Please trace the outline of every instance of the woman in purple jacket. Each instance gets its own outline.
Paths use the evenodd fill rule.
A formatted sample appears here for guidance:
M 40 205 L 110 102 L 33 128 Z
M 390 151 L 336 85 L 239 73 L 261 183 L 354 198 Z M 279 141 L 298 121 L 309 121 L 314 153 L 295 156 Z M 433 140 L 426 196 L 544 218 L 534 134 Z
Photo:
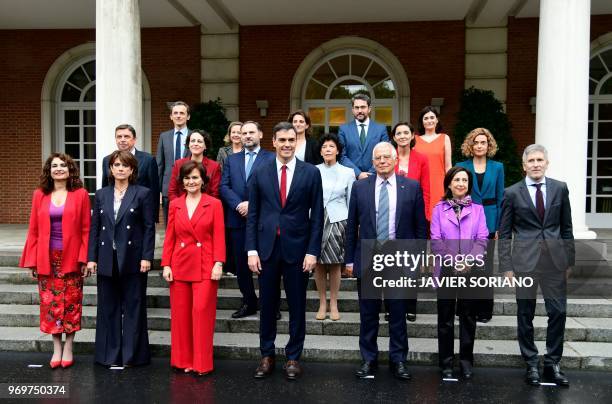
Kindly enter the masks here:
M 454 344 L 454 322 L 455 314 L 459 315 L 460 331 L 460 365 L 463 378 L 468 379 L 472 378 L 473 351 L 478 303 L 476 290 L 469 288 L 470 280 L 478 276 L 479 269 L 484 265 L 484 256 L 489 232 L 483 207 L 471 201 L 472 177 L 466 168 L 454 166 L 446 174 L 444 180 L 445 196 L 432 210 L 431 229 L 432 252 L 443 259 L 437 259 L 435 276 L 441 281 L 455 280 L 455 285 L 443 284 L 437 288 L 438 297 L 437 301 L 439 362 L 443 379 L 453 378 Z M 467 287 L 457 287 L 463 282 Z

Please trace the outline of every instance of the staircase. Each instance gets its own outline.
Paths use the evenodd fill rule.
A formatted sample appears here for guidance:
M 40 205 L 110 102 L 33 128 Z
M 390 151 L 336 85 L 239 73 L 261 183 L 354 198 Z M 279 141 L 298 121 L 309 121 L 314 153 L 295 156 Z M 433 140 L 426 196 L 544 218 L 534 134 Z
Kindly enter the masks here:
M 595 273 L 576 272 L 577 278 L 570 279 L 571 288 L 577 296 L 568 300 L 568 311 L 563 362 L 563 368 L 612 370 L 612 272 L 600 269 Z M 27 271 L 16 267 L 19 259 L 18 252 L 0 252 L 0 351 L 39 351 L 50 352 L 52 348 L 51 338 L 39 331 L 39 297 L 37 287 Z M 303 359 L 314 361 L 360 361 L 358 340 L 359 319 L 356 280 L 342 279 L 339 306 L 342 317 L 339 321 L 318 321 L 314 319 L 318 304 L 318 296 L 311 278 L 307 299 L 307 333 Z M 255 361 L 259 357 L 258 316 L 253 316 L 237 320 L 231 319 L 231 313 L 242 303 L 235 276 L 224 276 L 220 282 L 218 297 L 215 342 L 215 357 L 220 358 L 247 359 Z M 511 290 L 497 290 L 493 319 L 487 324 L 478 324 L 475 351 L 476 366 L 495 366 L 506 367 L 523 366 L 516 338 L 516 303 Z M 159 270 L 149 272 L 148 287 L 148 320 L 150 344 L 155 355 L 168 355 L 170 350 L 170 317 L 168 288 Z M 408 323 L 409 347 L 409 361 L 413 363 L 437 365 L 437 346 L 435 300 L 431 297 L 419 295 L 418 316 L 416 323 Z M 95 331 L 97 297 L 94 277 L 87 279 L 84 289 L 82 330 L 77 333 L 75 349 L 79 353 L 93 352 Z M 534 324 L 537 344 L 541 353 L 545 352 L 546 319 L 543 301 L 539 299 Z M 282 318 L 278 323 L 277 354 L 283 355 L 283 348 L 288 339 L 288 315 L 284 299 L 281 306 Z M 383 362 L 388 358 L 388 326 L 381 316 L 380 337 L 378 341 Z M 153 266 L 159 269 L 159 260 Z M 458 339 L 457 326 L 455 334 Z

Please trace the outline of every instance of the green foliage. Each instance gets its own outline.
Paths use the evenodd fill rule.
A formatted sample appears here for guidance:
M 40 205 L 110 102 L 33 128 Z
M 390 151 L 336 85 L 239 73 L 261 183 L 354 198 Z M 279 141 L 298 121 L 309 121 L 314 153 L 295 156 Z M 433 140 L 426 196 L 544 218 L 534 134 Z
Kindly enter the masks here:
M 461 146 L 467 134 L 472 130 L 479 127 L 487 128 L 493 135 L 498 145 L 498 152 L 492 159 L 504 163 L 505 177 L 505 186 L 511 185 L 519 181 L 523 176 L 521 159 L 516 149 L 516 144 L 511 134 L 511 125 L 506 114 L 503 110 L 502 103 L 494 97 L 494 92 L 472 87 L 463 91 L 460 103 L 461 104 L 457 123 L 454 130 L 453 141 L 453 161 L 458 162 L 467 159 L 461 153 Z
M 196 104 L 191 107 L 190 119 L 188 125 L 190 129 L 203 129 L 211 135 L 212 141 L 212 148 L 206 152 L 207 157 L 216 160 L 218 149 L 224 146 L 223 139 L 226 135 L 229 122 L 225 116 L 225 110 L 219 97 L 217 100 Z

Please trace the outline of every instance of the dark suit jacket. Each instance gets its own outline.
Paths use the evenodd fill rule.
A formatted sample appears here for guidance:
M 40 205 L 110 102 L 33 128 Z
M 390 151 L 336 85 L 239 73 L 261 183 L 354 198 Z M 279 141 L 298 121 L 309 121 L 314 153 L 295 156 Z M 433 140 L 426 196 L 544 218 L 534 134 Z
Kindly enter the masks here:
M 246 226 L 246 218 L 243 218 L 235 209 L 241 202 L 249 200 L 248 193 L 248 183 L 245 176 L 245 152 L 239 152 L 231 155 L 227 157 L 222 174 L 222 178 L 219 191 L 221 199 L 227 209 L 226 224 L 227 228 L 242 228 Z M 275 154 L 260 148 L 257 156 L 254 161 L 249 178 L 249 183 L 253 176 L 254 171 L 267 162 L 274 161 Z
M 112 276 L 113 262 L 113 239 L 115 243 L 119 270 L 121 274 L 139 273 L 141 260 L 153 261 L 155 238 L 155 220 L 153 213 L 151 191 L 147 188 L 137 185 L 129 185 L 121 203 L 116 222 L 114 216 L 113 204 L 114 198 L 114 187 L 110 185 L 100 189 L 96 193 L 89 237 L 88 261 L 97 262 L 99 275 Z
M 139 150 L 135 150 L 135 157 L 138 162 L 138 169 L 137 184 L 147 188 L 151 190 L 151 195 L 153 204 L 155 221 L 158 221 L 159 213 L 159 186 L 158 169 L 156 161 L 151 154 Z M 104 156 L 102 164 L 102 187 L 109 185 L 109 156 Z
M 174 280 L 190 282 L 198 282 L 211 279 L 212 269 L 215 262 L 225 262 L 225 236 L 222 205 L 219 200 L 206 194 L 202 194 L 200 201 L 191 218 L 189 218 L 186 202 L 186 194 L 170 202 L 167 227 L 164 242 L 161 266 L 171 266 Z M 216 294 L 211 296 L 216 300 Z
M 316 165 L 322 163 L 323 159 L 320 153 L 319 141 L 310 137 L 306 137 L 306 143 L 304 161 L 311 164 Z
M 159 188 L 162 192 L 163 196 L 167 196 L 169 184 L 174 163 L 174 134 L 175 130 L 171 129 L 160 134 L 159 141 L 157 147 L 156 159 L 158 167 Z M 190 153 L 188 147 L 185 148 L 182 158 L 190 156 Z M 191 130 L 187 128 L 187 135 L 191 134 Z
M 280 229 L 279 245 L 283 259 L 288 263 L 294 264 L 303 261 L 305 255 L 309 254 L 318 257 L 321 251 L 323 219 L 322 182 L 319 169 L 312 165 L 296 159 L 295 171 L 288 193 L 285 207 L 281 208 L 279 184 L 275 159 L 266 162 L 251 174 L 248 186 L 249 190 L 249 210 L 247 220 L 245 250 L 257 250 L 261 260 L 267 260 L 272 254 L 277 233 L 277 229 Z
M 363 147 L 361 146 L 358 128 L 354 120 L 344 125 L 340 126 L 338 136 L 343 148 L 342 154 L 339 162 L 343 165 L 353 169 L 357 177 L 362 171 L 375 173 L 372 162 L 372 153 L 374 146 L 380 142 L 389 141 L 388 135 L 385 126 L 377 123 L 370 119 L 365 143 Z
M 504 167 L 502 163 L 488 159 L 487 160 L 482 190 L 479 188 L 472 159 L 470 159 L 456 164 L 467 169 L 472 173 L 473 188 L 471 194 L 472 199 L 475 203 L 483 205 L 489 232 L 492 233 L 498 230 L 501 213 L 501 206 L 503 198 L 504 186 Z M 488 200 L 490 203 L 484 204 L 482 200 Z
M 376 224 L 375 189 L 377 176 L 373 175 L 367 178 L 357 181 L 353 185 L 349 206 L 349 213 L 346 234 L 346 249 L 345 262 L 353 265 L 353 272 L 356 277 L 361 277 L 361 267 L 366 263 L 362 263 L 361 240 L 373 240 L 377 239 Z M 396 240 L 425 240 L 427 236 L 427 224 L 421 187 L 417 181 L 396 175 L 397 193 L 395 225 L 396 229 Z
M 552 259 L 558 270 L 565 270 L 575 262 L 575 250 L 573 239 L 571 212 L 568 189 L 566 183 L 546 177 L 546 199 L 545 214 L 543 222 L 539 219 L 538 214 L 529 194 L 525 179 L 509 187 L 505 190 L 502 204 L 499 231 L 499 258 L 501 271 L 530 272 L 535 270 L 543 248 L 542 239 L 550 251 Z

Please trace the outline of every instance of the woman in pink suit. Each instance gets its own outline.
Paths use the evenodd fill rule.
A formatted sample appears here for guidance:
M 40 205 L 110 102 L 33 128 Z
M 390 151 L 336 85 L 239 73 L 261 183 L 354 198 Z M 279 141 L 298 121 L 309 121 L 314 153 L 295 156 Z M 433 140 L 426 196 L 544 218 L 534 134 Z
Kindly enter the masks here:
M 455 256 L 454 265 L 436 266 L 436 276 L 440 278 L 449 277 L 469 277 L 478 276 L 479 268 L 484 268 L 484 255 L 489 234 L 484 210 L 482 206 L 471 201 L 472 175 L 465 167 L 454 166 L 446 174 L 444 180 L 445 196 L 432 210 L 431 227 L 432 252 L 443 257 Z M 443 378 L 453 378 L 454 346 L 454 326 L 455 314 L 459 315 L 460 337 L 460 365 L 463 378 L 468 379 L 472 378 L 473 351 L 479 302 L 476 298 L 477 290 L 439 287 L 437 303 L 439 362 Z M 460 262 L 458 259 L 469 255 L 476 258 L 471 261 L 477 264 L 471 266 Z
M 73 364 L 73 343 L 75 332 L 81 329 L 82 297 L 83 277 L 89 275 L 86 268 L 88 241 L 90 222 L 90 203 L 88 193 L 83 187 L 76 164 L 67 154 L 53 153 L 45 162 L 41 175 L 39 188 L 33 194 L 32 207 L 27 238 L 19 266 L 25 268 L 30 268 L 33 278 L 38 279 L 40 299 L 40 330 L 53 336 L 54 353 L 50 362 L 51 368 L 68 367 Z M 62 349 L 62 336 L 65 332 L 66 340 Z
M 166 231 L 162 257 L 163 275 L 170 285 L 171 325 L 171 366 L 201 375 L 209 373 L 213 370 L 213 338 L 216 316 L 217 289 L 225 257 L 225 234 L 222 204 L 219 200 L 204 193 L 207 180 L 206 171 L 200 162 L 189 161 L 181 166 L 179 179 L 187 194 L 172 201 L 169 206 L 168 225 Z

